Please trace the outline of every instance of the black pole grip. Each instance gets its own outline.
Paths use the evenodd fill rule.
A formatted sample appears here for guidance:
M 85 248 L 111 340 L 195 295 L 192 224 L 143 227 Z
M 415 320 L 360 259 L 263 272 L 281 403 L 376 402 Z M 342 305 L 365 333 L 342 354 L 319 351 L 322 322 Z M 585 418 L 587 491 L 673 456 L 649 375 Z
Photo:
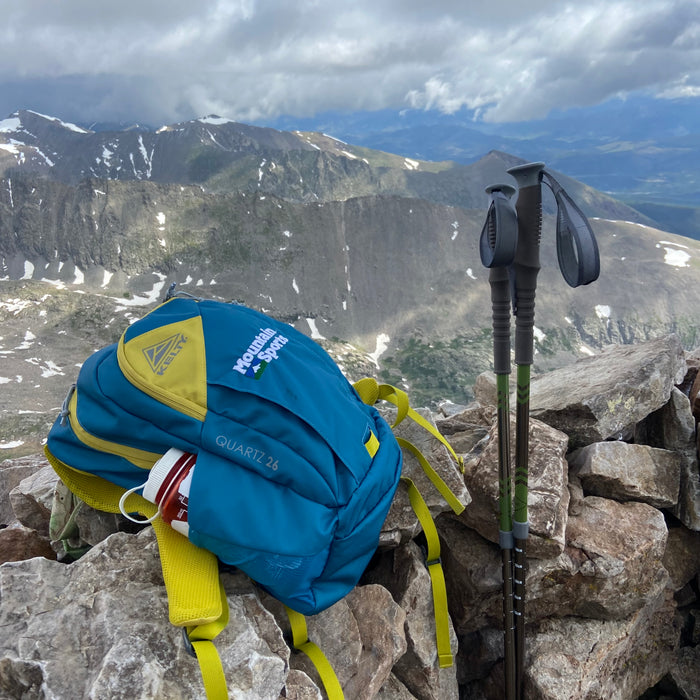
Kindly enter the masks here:
M 513 305 L 516 318 L 515 347 L 515 362 L 519 365 L 532 365 L 534 350 L 535 295 L 540 263 L 539 249 L 540 245 L 542 214 L 542 202 L 540 178 L 544 163 L 532 163 L 507 170 L 518 181 L 519 189 L 516 209 L 518 220 L 518 237 L 513 269 L 514 275 Z
M 490 203 L 485 224 L 480 235 L 480 255 L 483 265 L 487 268 L 500 267 L 510 265 L 513 261 L 515 254 L 517 239 L 517 216 L 510 199 L 515 193 L 515 188 L 509 185 L 497 184 L 486 187 L 486 193 L 490 195 Z
M 489 281 L 491 288 L 492 314 L 493 324 L 493 341 L 494 373 L 499 374 L 511 374 L 511 361 L 510 352 L 511 348 L 510 331 L 511 300 L 509 274 L 506 267 L 494 267 L 489 270 Z

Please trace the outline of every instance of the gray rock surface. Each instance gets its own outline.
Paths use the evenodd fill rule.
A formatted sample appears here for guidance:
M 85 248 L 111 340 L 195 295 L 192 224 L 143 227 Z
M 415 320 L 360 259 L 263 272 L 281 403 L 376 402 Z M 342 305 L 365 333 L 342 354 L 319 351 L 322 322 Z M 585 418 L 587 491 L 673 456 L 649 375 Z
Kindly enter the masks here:
M 592 495 L 605 496 L 622 501 L 634 500 L 643 502 L 659 508 L 673 508 L 678 502 L 680 485 L 681 457 L 677 452 L 652 447 L 615 441 L 592 444 L 576 451 L 568 457 L 569 466 L 580 480 L 584 491 Z
M 551 557 L 562 551 L 564 544 L 564 532 L 569 499 L 567 484 L 567 465 L 565 458 L 568 442 L 567 435 L 533 418 L 530 423 L 529 442 L 529 468 L 528 516 L 530 523 L 530 536 L 528 542 L 528 555 L 535 557 Z M 497 429 L 494 412 L 487 412 L 488 433 L 465 457 L 465 480 L 468 488 L 473 497 L 473 502 L 461 516 L 464 522 L 492 542 L 498 542 L 498 452 Z M 511 421 L 512 470 L 514 471 L 515 419 Z M 459 432 L 449 437 L 459 439 Z
M 608 346 L 597 355 L 582 359 L 571 365 L 533 379 L 531 389 L 531 409 L 532 415 L 568 434 L 573 448 L 612 438 L 625 439 L 633 435 L 635 424 L 667 403 L 675 384 L 682 382 L 686 369 L 685 356 L 678 337 L 672 335 L 630 346 Z
M 553 618 L 546 620 L 532 636 L 529 647 L 531 663 L 526 672 L 526 692 L 532 700 L 600 700 L 624 700 L 637 697 L 663 677 L 673 662 L 677 646 L 678 627 L 674 620 L 674 605 L 664 592 L 626 620 L 603 621 L 580 618 Z

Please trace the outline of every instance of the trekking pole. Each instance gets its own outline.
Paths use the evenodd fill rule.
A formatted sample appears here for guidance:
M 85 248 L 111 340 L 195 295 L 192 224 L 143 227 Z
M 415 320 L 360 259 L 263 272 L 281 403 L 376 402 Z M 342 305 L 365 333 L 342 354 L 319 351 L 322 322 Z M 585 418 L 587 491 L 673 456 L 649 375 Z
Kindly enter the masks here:
M 539 251 L 541 234 L 542 206 L 540 178 L 544 163 L 538 162 L 512 167 L 507 172 L 515 178 L 518 185 L 518 195 L 516 206 L 518 221 L 518 242 L 513 267 L 513 311 L 516 319 L 515 342 L 515 363 L 517 367 L 515 473 L 513 533 L 514 537 L 514 612 L 516 647 L 516 698 L 521 699 L 524 659 L 524 618 L 526 559 L 526 543 L 529 532 L 528 514 L 529 408 L 530 373 L 534 352 L 534 323 L 537 276 L 540 270 Z
M 504 647 L 506 700 L 515 700 L 516 686 L 516 657 L 513 603 L 513 580 L 512 557 L 513 550 L 510 453 L 509 377 L 511 369 L 510 348 L 510 314 L 511 298 L 509 268 L 515 254 L 518 231 L 516 213 L 509 198 L 516 192 L 510 185 L 494 185 L 485 189 L 491 199 L 487 218 L 481 234 L 480 245 L 481 260 L 485 267 L 490 268 L 489 277 L 491 292 L 493 323 L 494 370 L 497 380 L 497 413 L 499 480 L 499 541 L 502 555 Z
M 596 241 L 587 218 L 552 175 L 544 170 L 544 163 L 537 162 L 514 167 L 506 171 L 515 178 L 519 188 L 516 209 L 518 224 L 517 246 L 513 266 L 512 283 L 513 311 L 516 318 L 515 347 L 515 362 L 517 369 L 516 456 L 513 529 L 514 539 L 514 564 L 513 587 L 516 652 L 516 697 L 521 700 L 525 650 L 524 610 L 525 602 L 526 545 L 529 532 L 528 509 L 529 434 L 530 373 L 534 355 L 534 324 L 537 277 L 540 268 L 539 255 L 542 219 L 542 203 L 541 182 L 545 182 L 552 190 L 557 204 L 557 252 L 560 269 L 568 284 L 574 287 L 594 281 L 599 276 L 599 255 Z

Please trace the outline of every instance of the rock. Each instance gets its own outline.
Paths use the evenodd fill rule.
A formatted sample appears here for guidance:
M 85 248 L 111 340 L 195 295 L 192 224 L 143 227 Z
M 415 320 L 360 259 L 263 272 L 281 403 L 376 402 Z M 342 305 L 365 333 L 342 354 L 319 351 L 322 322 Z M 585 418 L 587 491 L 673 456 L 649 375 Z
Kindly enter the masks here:
M 526 579 L 526 619 L 529 624 L 551 617 L 578 616 L 594 619 L 621 619 L 633 614 L 664 590 L 670 578 L 661 564 L 668 536 L 662 513 L 642 503 L 621 504 L 611 500 L 589 497 L 583 500 L 581 515 L 569 517 L 566 549 L 555 558 L 544 560 L 530 559 Z M 485 540 L 465 525 L 461 518 L 450 517 L 439 520 L 449 602 L 454 624 L 460 638 L 502 626 L 502 575 L 500 549 Z
M 442 669 L 438 665 L 436 638 L 435 615 L 430 577 L 426 567 L 424 555 L 413 541 L 386 554 L 383 569 L 379 568 L 368 574 L 371 580 L 381 581 L 390 591 L 394 600 L 399 604 L 406 614 L 405 627 L 407 650 L 394 667 L 394 673 L 412 695 L 422 700 L 457 697 L 458 691 L 455 666 Z M 453 656 L 457 653 L 457 638 L 450 622 L 450 637 Z
M 486 627 L 475 633 L 460 638 L 460 644 L 458 678 L 461 686 L 468 689 L 472 683 L 478 683 L 483 679 L 494 680 L 492 671 L 502 660 L 504 656 L 504 638 L 502 626 L 498 628 Z M 498 689 L 493 696 L 502 700 L 503 692 L 503 678 L 501 674 L 498 685 Z
M 579 515 L 582 510 L 584 495 L 583 488 L 580 480 L 576 474 L 569 472 L 569 476 L 568 487 L 570 495 L 570 499 L 568 511 L 569 515 Z
M 23 480 L 47 464 L 46 459 L 40 455 L 32 456 L 3 461 L 0 465 L 0 527 L 7 525 L 17 520 L 13 510 L 9 497 L 9 493 L 13 489 Z
M 677 504 L 680 485 L 681 458 L 677 453 L 647 446 L 613 441 L 593 444 L 578 450 L 568 457 L 569 467 L 574 470 L 580 480 L 585 493 L 625 501 L 633 500 L 647 503 L 657 508 L 669 508 Z
M 684 698 L 684 700 L 700 700 L 700 647 L 684 647 L 679 650 L 670 667 L 667 679 L 673 686 L 673 690 L 678 694 L 674 696 Z
M 437 522 L 442 542 L 442 556 L 445 572 L 449 606 L 453 623 L 460 639 L 469 634 L 474 634 L 486 627 L 497 627 L 502 624 L 502 579 L 500 550 L 498 545 L 491 543 L 465 524 L 463 520 L 454 516 L 446 516 Z
M 462 413 L 468 407 L 461 404 L 457 404 L 449 400 L 442 400 L 437 403 L 438 416 L 435 418 L 443 417 L 448 418 L 451 416 Z
M 307 618 L 308 638 L 319 646 L 334 669 L 346 697 L 368 700 L 376 695 L 387 680 L 395 663 L 406 652 L 406 642 L 404 629 L 405 613 L 393 600 L 389 592 L 380 585 L 371 584 L 354 588 L 345 598 L 318 614 Z M 304 653 L 293 653 L 291 660 L 292 666 L 310 676 L 318 686 L 321 682 L 315 669 Z M 282 629 L 289 630 L 288 620 L 281 603 L 267 595 L 263 599 L 266 607 L 273 611 L 278 623 Z
M 9 494 L 11 504 L 16 517 L 22 524 L 37 531 L 45 536 L 49 536 L 49 524 L 54 491 L 59 478 L 52 468 L 47 465 L 39 469 L 21 481 Z
M 651 414 L 637 427 L 635 441 L 672 451 L 680 458 L 680 486 L 678 503 L 669 510 L 690 529 L 700 530 L 700 472 L 698 466 L 698 459 L 696 439 L 696 421 L 692 413 L 689 400 L 679 389 L 674 388 L 668 402 L 659 410 Z
M 465 485 L 463 476 L 447 448 L 427 431 L 409 418 L 405 418 L 394 431 L 396 435 L 410 442 L 421 451 L 432 467 L 447 485 L 460 503 L 466 506 L 471 502 L 471 496 Z M 407 542 L 420 532 L 420 524 L 410 503 L 405 485 L 400 484 L 393 502 L 382 529 L 379 545 L 383 547 L 396 546 L 402 542 Z M 403 448 L 404 458 L 402 476 L 410 478 L 415 484 L 424 498 L 433 518 L 446 511 L 450 511 L 450 506 L 429 479 L 411 451 Z M 435 422 L 431 412 L 427 409 L 420 409 L 419 414 L 429 423 L 435 427 Z M 393 424 L 393 412 L 383 411 L 388 421 Z
M 388 678 L 395 663 L 405 652 L 406 648 L 404 611 L 395 604 L 387 590 L 379 586 L 363 586 L 353 590 L 345 599 L 351 613 L 356 621 L 362 645 L 362 651 L 357 659 L 352 676 L 346 679 L 342 670 L 349 667 L 343 665 L 341 659 L 334 662 L 347 697 L 355 697 L 359 700 L 373 698 Z M 335 638 L 343 648 L 346 634 L 344 627 L 335 627 Z M 318 637 L 324 640 L 324 646 L 327 635 Z
M 459 412 L 442 419 L 438 418 L 435 423 L 437 427 L 450 443 L 458 455 L 465 455 L 470 453 L 489 432 L 489 428 L 495 419 L 493 409 L 488 407 L 484 408 L 479 404 L 473 404 Z
M 0 566 L 0 627 L 4 630 L 0 643 L 0 697 L 83 697 L 108 698 L 161 697 L 177 700 L 203 696 L 203 689 L 198 663 L 185 652 L 180 630 L 168 623 L 168 611 L 155 538 L 150 527 L 137 536 L 118 533 L 98 545 L 80 560 L 69 565 L 38 558 Z M 230 606 L 230 623 L 216 640 L 231 693 L 235 696 L 277 700 L 286 683 L 289 651 L 273 618 L 261 605 L 258 594 L 246 576 L 223 576 Z
M 691 645 L 696 646 L 700 645 L 700 608 L 692 609 L 689 614 L 691 627 L 689 641 Z
M 636 345 L 616 345 L 607 347 L 597 355 L 580 359 L 574 364 L 534 378 L 531 383 L 531 412 L 533 416 L 569 435 L 572 449 L 614 437 L 627 437 L 633 433 L 635 424 L 667 403 L 675 384 L 683 380 L 686 366 L 683 350 L 677 336 L 670 335 Z
M 319 688 L 309 677 L 306 673 L 293 668 L 289 670 L 285 687 L 285 696 L 286 700 L 323 700 L 323 696 Z
M 377 700 L 415 700 L 415 698 L 396 676 L 392 674 L 376 696 Z
M 527 646 L 527 662 L 525 672 L 525 694 L 532 700 L 601 700 L 632 700 L 656 683 L 670 668 L 678 641 L 678 625 L 675 621 L 673 600 L 663 592 L 628 619 L 613 621 L 588 620 L 581 618 L 547 619 L 531 634 Z
M 664 567 L 670 575 L 673 589 L 678 591 L 694 579 L 700 571 L 700 533 L 689 530 L 683 526 L 669 527 L 667 543 L 662 562 Z
M 540 620 L 547 617 L 576 615 L 584 618 L 608 620 L 625 618 L 634 613 L 660 594 L 668 583 L 669 576 L 662 564 L 667 538 L 667 531 L 663 515 L 657 510 L 645 504 L 632 502 L 623 504 L 615 501 L 591 496 L 584 499 L 581 515 L 569 516 L 566 536 L 567 546 L 564 552 L 555 559 L 531 561 L 526 581 L 526 614 L 528 620 Z
M 564 457 L 567 450 L 568 439 L 566 435 L 535 419 L 531 419 L 529 429 L 529 454 L 528 515 L 530 523 L 530 534 L 527 547 L 529 556 L 549 558 L 563 551 L 569 496 L 567 485 L 567 465 Z M 499 518 L 499 492 L 498 437 L 497 426 L 495 422 L 489 426 L 489 432 L 465 458 L 465 480 L 473 501 L 460 517 L 468 525 L 492 542 L 498 542 Z M 515 469 L 515 421 L 511 419 L 512 474 Z
M 477 376 L 474 384 L 473 391 L 475 399 L 478 403 L 487 406 L 497 406 L 497 382 L 495 372 L 483 372 Z
M 44 557 L 48 559 L 55 559 L 56 555 L 51 547 L 48 539 L 42 536 L 37 532 L 18 523 L 12 526 L 0 530 L 0 564 L 7 562 L 21 561 L 35 557 Z

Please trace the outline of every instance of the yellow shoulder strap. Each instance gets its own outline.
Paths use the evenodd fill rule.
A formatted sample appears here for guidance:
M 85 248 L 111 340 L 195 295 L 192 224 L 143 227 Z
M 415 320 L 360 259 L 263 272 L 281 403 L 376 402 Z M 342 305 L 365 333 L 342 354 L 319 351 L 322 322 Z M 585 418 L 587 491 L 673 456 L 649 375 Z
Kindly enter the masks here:
M 196 546 L 157 517 L 152 523 L 158 543 L 164 581 L 168 597 L 170 623 L 174 625 L 188 628 L 188 636 L 199 663 L 208 700 L 225 700 L 228 696 L 225 679 L 218 653 L 211 640 L 225 627 L 228 621 L 228 605 L 219 577 L 217 560 L 215 554 Z M 45 453 L 52 467 L 72 492 L 92 507 L 109 513 L 120 513 L 119 502 L 126 489 L 95 475 L 72 468 L 60 461 L 45 446 Z M 155 515 L 157 507 L 135 492 L 126 498 L 125 505 L 128 512 L 138 512 L 147 517 Z
M 223 667 L 217 649 L 212 640 L 227 626 L 229 619 L 229 609 L 225 591 L 217 573 L 217 579 L 219 583 L 219 591 L 222 613 L 218 619 L 191 627 L 186 627 L 186 637 L 199 664 L 207 699 L 208 700 L 228 700 L 228 691 Z
M 326 656 L 317 645 L 309 640 L 305 616 L 285 606 L 291 627 L 293 647 L 297 650 L 305 653 L 314 665 L 318 672 L 327 694 L 328 700 L 345 700 L 342 688 L 332 667 Z

